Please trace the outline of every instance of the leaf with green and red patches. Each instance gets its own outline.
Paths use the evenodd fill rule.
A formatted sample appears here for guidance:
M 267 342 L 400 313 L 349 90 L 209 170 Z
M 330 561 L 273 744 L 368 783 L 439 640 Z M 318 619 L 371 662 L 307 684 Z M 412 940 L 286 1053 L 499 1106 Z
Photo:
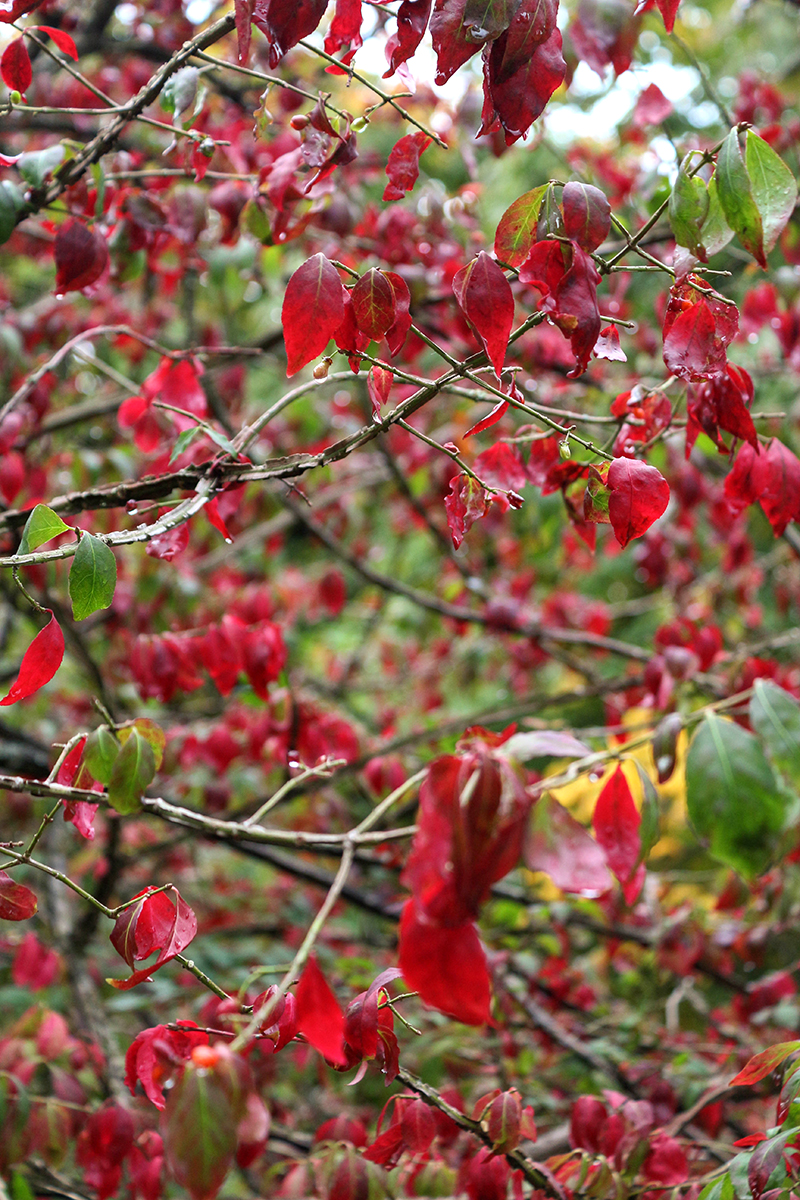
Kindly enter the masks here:
M 800 1050 L 800 1041 L 789 1041 L 775 1044 L 751 1058 L 743 1068 L 729 1082 L 729 1087 L 746 1086 L 751 1086 L 760 1081 L 782 1064 L 786 1059 Z
M 510 205 L 501 218 L 495 234 L 494 249 L 496 257 L 501 261 L 511 267 L 518 267 L 525 262 L 537 240 L 537 227 L 542 199 L 551 184 L 544 184 L 522 195 Z
M 400 199 L 408 192 L 412 190 L 419 176 L 419 158 L 432 140 L 428 135 L 418 130 L 400 138 L 390 153 L 386 168 L 388 179 L 382 198 L 385 201 L 394 201 Z

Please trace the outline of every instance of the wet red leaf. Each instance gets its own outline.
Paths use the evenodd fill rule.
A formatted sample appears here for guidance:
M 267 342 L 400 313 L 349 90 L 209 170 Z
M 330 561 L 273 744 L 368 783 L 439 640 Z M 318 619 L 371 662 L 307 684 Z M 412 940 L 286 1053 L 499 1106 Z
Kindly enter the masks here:
M 565 236 L 573 240 L 585 251 L 590 252 L 597 249 L 607 237 L 610 229 L 610 205 L 604 193 L 594 186 L 572 181 L 564 185 L 562 200 Z
M 152 974 L 174 958 L 192 941 L 197 931 L 197 921 L 194 913 L 173 886 L 172 888 L 154 893 L 146 892 L 117 918 L 110 937 L 113 946 L 131 968 L 158 950 L 157 960 L 148 967 L 134 972 L 127 980 L 108 979 L 111 986 L 119 990 L 127 990 L 151 978 Z M 169 894 L 174 892 L 174 900 Z
M 448 526 L 456 549 L 461 545 L 466 534 L 476 520 L 485 515 L 488 507 L 488 499 L 485 489 L 472 477 L 463 473 L 453 477 L 450 481 L 449 491 L 444 502 Z
M 400 199 L 408 192 L 412 190 L 418 178 L 420 156 L 431 142 L 432 139 L 419 130 L 400 138 L 391 151 L 387 162 L 386 171 L 388 181 L 382 197 L 384 201 L 392 201 Z
M 396 320 L 395 303 L 395 293 L 391 283 L 382 271 L 376 268 L 372 268 L 362 275 L 351 290 L 350 297 L 357 326 L 371 340 L 380 341 L 392 327 Z
M 21 921 L 29 918 L 36 913 L 38 905 L 36 896 L 29 888 L 17 883 L 4 871 L 0 871 L 0 919 L 11 921 Z

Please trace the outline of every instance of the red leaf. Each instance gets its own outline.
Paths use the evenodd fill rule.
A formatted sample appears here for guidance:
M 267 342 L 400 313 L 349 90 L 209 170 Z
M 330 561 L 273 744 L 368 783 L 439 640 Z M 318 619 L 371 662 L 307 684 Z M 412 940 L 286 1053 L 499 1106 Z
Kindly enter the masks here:
M 485 954 L 474 923 L 466 921 L 454 926 L 441 926 L 431 923 L 419 915 L 413 898 L 404 907 L 400 924 L 398 959 L 405 983 L 417 992 L 425 1003 L 465 1024 L 480 1025 L 490 1021 L 491 988 Z
M 569 25 L 569 34 L 575 50 L 580 58 L 602 76 L 607 65 L 612 65 L 617 76 L 630 67 L 641 24 L 641 17 L 633 6 L 619 0 L 580 0 L 576 19 Z
M 790 520 L 800 520 L 800 461 L 778 438 L 773 438 L 767 451 L 758 456 L 754 470 L 758 494 L 757 498 L 776 536 L 782 535 Z
M 570 1123 L 570 1142 L 573 1147 L 584 1149 L 594 1154 L 600 1153 L 601 1134 L 608 1117 L 608 1113 L 604 1104 L 595 1096 L 580 1096 L 573 1105 Z
M 251 42 L 254 0 L 235 0 L 234 6 L 237 37 L 237 62 L 245 66 L 248 60 Z
M 71 218 L 60 227 L 55 239 L 54 250 L 56 269 L 56 281 L 55 290 L 57 294 L 72 290 L 81 290 L 96 282 L 106 269 L 109 261 L 109 253 L 105 239 L 98 233 L 92 231 L 80 221 Z
M 147 1097 L 158 1109 L 163 1110 L 165 1106 L 163 1085 L 168 1074 L 181 1061 L 189 1058 L 195 1046 L 209 1044 L 208 1034 L 196 1028 L 193 1022 L 183 1020 L 177 1023 L 186 1028 L 179 1031 L 169 1029 L 163 1024 L 143 1030 L 135 1038 L 126 1052 L 125 1061 L 126 1069 L 124 1083 L 134 1095 L 136 1091 L 137 1083 L 141 1083 Z
M 665 512 L 670 496 L 669 485 L 657 469 L 637 459 L 615 458 L 610 465 L 606 482 L 611 491 L 608 510 L 611 523 L 618 542 L 623 548 L 632 539 L 640 536 Z
M 431 142 L 431 138 L 419 131 L 400 137 L 390 153 L 386 168 L 386 172 L 389 181 L 385 188 L 382 199 L 387 202 L 401 199 L 403 195 L 412 190 L 418 178 L 420 156 Z
M 664 339 L 664 361 L 671 373 L 683 379 L 690 380 L 706 378 L 720 370 L 724 364 L 724 350 L 721 356 L 715 340 L 716 325 L 706 300 L 702 299 L 697 303 L 692 305 L 676 317 Z
M 562 34 L 555 27 L 545 41 L 535 46 L 529 58 L 523 57 L 519 67 L 510 75 L 506 74 L 505 63 L 508 33 L 497 39 L 484 59 L 484 101 L 480 134 L 486 134 L 503 127 L 506 144 L 510 145 L 526 135 L 532 123 L 541 115 L 549 100 L 565 78 L 566 65 L 562 52 Z
M 491 427 L 499 421 L 508 409 L 508 400 L 502 400 L 496 404 L 494 408 L 483 418 L 464 433 L 463 437 L 469 437 L 486 430 Z
M 326 53 L 333 55 L 344 46 L 348 47 L 350 57 L 362 44 L 361 30 L 362 18 L 362 0 L 336 0 L 335 12 L 325 39 L 324 46 Z
M 588 831 L 573 818 L 569 811 L 546 792 L 539 798 L 534 806 L 523 849 L 524 862 L 530 870 L 546 872 L 562 891 L 590 896 L 598 896 L 609 890 L 612 884 L 605 853 Z
M 672 33 L 680 0 L 656 0 L 656 5 L 663 19 L 665 27 L 667 33 Z
M 58 976 L 61 968 L 61 957 L 53 950 L 46 947 L 39 941 L 34 933 L 29 931 L 21 941 L 14 955 L 11 974 L 13 983 L 19 987 L 28 987 L 36 991 L 53 983 Z
M 678 1186 L 688 1179 L 688 1163 L 685 1151 L 679 1142 L 661 1130 L 657 1130 L 651 1137 L 649 1151 L 642 1166 L 642 1171 L 646 1179 L 651 1180 L 666 1187 Z
M 568 373 L 570 378 L 585 371 L 600 333 L 601 323 L 596 293 L 600 275 L 589 254 L 575 244 L 572 248 L 572 263 L 559 281 L 554 293 L 554 307 L 551 314 L 553 320 L 570 340 L 571 348 L 576 360 L 576 367 Z
M 391 283 L 380 269 L 372 268 L 359 278 L 350 294 L 353 312 L 358 328 L 372 340 L 380 341 L 392 327 L 395 321 L 395 293 Z
M 450 481 L 450 490 L 444 501 L 448 524 L 455 548 L 460 546 L 466 534 L 474 522 L 485 515 L 488 507 L 488 501 L 485 489 L 471 477 L 463 473 L 453 477 Z
M 724 490 L 726 499 L 737 514 L 749 505 L 758 501 L 762 481 L 758 473 L 760 455 L 753 446 L 747 444 L 740 447 L 732 469 L 725 479 Z
M 562 200 L 565 236 L 576 242 L 584 251 L 591 252 L 601 245 L 608 235 L 610 227 L 610 205 L 604 193 L 594 186 L 572 181 L 564 185 Z
M 465 11 L 469 0 L 435 0 L 434 10 L 430 22 L 430 31 L 434 50 L 437 57 L 437 69 L 435 79 L 436 85 L 442 85 L 453 75 L 456 70 L 480 50 L 485 40 L 472 38 L 472 27 L 467 27 L 465 21 Z
M 317 253 L 293 273 L 288 283 L 282 306 L 282 322 L 287 355 L 287 375 L 292 376 L 323 351 L 344 318 L 344 302 L 346 294 L 337 271 L 322 253 Z
M 531 56 L 532 48 L 547 41 L 555 30 L 558 11 L 558 0 L 521 0 L 511 20 L 507 33 L 497 40 L 502 43 L 502 57 L 498 46 L 494 73 L 495 83 L 502 84 L 515 75 L 527 64 Z
M 546 296 L 555 293 L 566 271 L 565 252 L 561 243 L 552 239 L 546 239 L 535 243 L 519 271 L 519 278 L 521 282 L 533 285 Z
M 754 1056 L 747 1063 L 730 1081 L 729 1086 L 751 1086 L 763 1079 L 774 1070 L 790 1056 L 800 1051 L 800 1041 L 791 1041 L 776 1044 Z
M 226 524 L 219 511 L 217 497 L 213 497 L 206 505 L 204 511 L 209 523 L 220 532 L 225 540 L 229 543 L 233 541 Z
M 605 851 L 610 868 L 622 885 L 627 903 L 632 903 L 640 889 L 640 872 L 635 872 L 641 850 L 640 833 L 641 817 L 636 807 L 623 769 L 619 764 L 614 773 L 599 795 L 593 817 L 593 827 L 598 843 Z
M 386 48 L 387 59 L 389 66 L 383 77 L 388 78 L 414 54 L 421 41 L 427 27 L 431 9 L 431 0 L 403 0 L 397 12 L 397 31 L 389 38 Z
M 345 1018 L 333 992 L 324 977 L 313 956 L 307 964 L 298 984 L 296 995 L 296 1012 L 297 1028 L 306 1038 L 327 1060 L 338 1065 L 345 1065 L 344 1036 Z
M 169 562 L 186 549 L 189 543 L 189 526 L 187 521 L 180 525 L 163 533 L 155 535 L 148 543 L 146 547 L 146 552 L 149 556 L 164 560 Z
M 392 372 L 375 364 L 369 371 L 367 381 L 367 389 L 371 404 L 373 414 L 378 419 L 381 414 L 382 406 L 388 402 L 393 380 Z
M 61 51 L 76 61 L 78 60 L 78 52 L 74 40 L 69 34 L 62 30 L 57 28 L 42 25 L 36 27 L 39 31 L 47 33 Z
M 632 120 L 635 127 L 641 129 L 647 127 L 661 124 L 674 110 L 672 103 L 666 98 L 656 84 L 650 84 L 638 97 L 634 110 Z
M 110 985 L 119 990 L 127 990 L 151 978 L 152 974 L 174 958 L 192 941 L 197 931 L 197 920 L 193 912 L 174 887 L 164 891 L 153 893 L 146 892 L 117 918 L 110 939 L 115 949 L 132 968 L 135 962 L 143 961 L 158 949 L 158 956 L 154 964 L 134 973 L 126 980 L 107 979 Z M 169 892 L 174 893 L 174 901 L 169 897 Z
M 437 1131 L 436 1122 L 428 1105 L 422 1099 L 414 1099 L 403 1108 L 400 1123 L 402 1136 L 405 1148 L 412 1154 L 423 1154 L 429 1149 Z
M 476 459 L 474 465 L 475 473 L 488 485 L 507 491 L 522 489 L 529 481 L 518 450 L 504 442 L 499 442 L 482 452 Z
M 497 375 L 501 374 L 506 351 L 514 317 L 514 301 L 510 285 L 502 269 L 482 250 L 475 259 L 457 272 L 452 281 L 452 285 L 458 304 L 469 324 L 480 341 Z
M 265 35 L 270 45 L 269 60 L 270 68 L 274 68 L 285 54 L 303 38 L 314 32 L 324 15 L 328 0 L 254 0 L 253 13 L 253 22 Z
M 404 344 L 412 323 L 410 312 L 410 302 L 411 298 L 408 286 L 403 278 L 395 272 L 382 272 L 394 291 L 394 299 L 395 321 L 386 334 L 386 341 L 392 356 L 398 354 Z
M 51 610 L 46 610 L 50 615 L 50 621 L 36 636 L 24 654 L 17 678 L 12 684 L 8 693 L 0 702 L 0 706 L 8 706 L 33 694 L 52 679 L 60 667 L 64 653 L 64 638 L 63 633 Z
M 12 921 L 19 921 L 27 919 L 36 913 L 38 904 L 35 894 L 25 886 L 17 883 L 4 871 L 0 871 L 0 919 Z
M 42 0 L 11 0 L 9 8 L 9 0 L 3 0 L 3 5 L 0 9 L 0 23 L 11 23 L 17 20 L 21 16 L 26 14 L 38 7 Z
M 24 94 L 32 81 L 32 69 L 29 54 L 21 36 L 7 45 L 0 59 L 0 71 L 3 81 L 10 90 L 16 90 Z

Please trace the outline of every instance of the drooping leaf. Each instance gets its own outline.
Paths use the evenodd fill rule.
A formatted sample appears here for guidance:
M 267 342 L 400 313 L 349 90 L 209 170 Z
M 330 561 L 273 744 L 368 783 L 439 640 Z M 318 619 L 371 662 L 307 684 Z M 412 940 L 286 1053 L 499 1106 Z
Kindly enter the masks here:
M 709 204 L 708 213 L 704 221 L 701 231 L 701 241 L 708 257 L 717 253 L 730 243 L 735 235 L 727 221 L 720 201 L 716 174 L 708 182 L 707 191 Z
M 602 76 L 607 65 L 612 65 L 617 76 L 629 69 L 641 26 L 641 6 L 636 6 L 626 0 L 580 0 L 576 14 L 569 27 L 569 35 L 576 52 L 595 72 Z
M 156 773 L 155 758 L 152 747 L 135 727 L 122 747 L 114 762 L 108 782 L 108 797 L 110 805 L 122 815 L 136 811 L 140 806 L 141 799 Z
M 109 262 L 108 246 L 104 238 L 77 219 L 71 218 L 58 229 L 54 245 L 56 272 L 56 293 L 61 294 L 67 291 L 84 289 L 97 281 L 104 272 Z
M 555 30 L 558 12 L 558 0 L 522 0 L 517 5 L 507 31 L 498 41 L 502 44 L 502 54 L 496 54 L 493 72 L 495 81 L 499 85 L 516 75 L 527 63 L 537 45 L 548 41 Z
M 287 355 L 287 376 L 293 375 L 322 352 L 343 320 L 345 292 L 337 271 L 322 253 L 314 255 L 292 274 L 287 286 L 282 307 L 282 323 Z
M 171 1173 L 179 1185 L 186 1190 L 193 1200 L 213 1200 L 221 1187 L 236 1154 L 238 1118 L 230 1092 L 214 1071 L 190 1062 L 186 1066 L 168 1093 L 162 1126 L 165 1153 Z
M 730 1081 L 728 1086 L 732 1087 L 741 1086 L 751 1086 L 763 1079 L 780 1065 L 790 1056 L 800 1051 L 800 1041 L 789 1041 L 775 1044 L 751 1058 L 742 1070 L 737 1073 Z
M 254 0 L 252 21 L 263 32 L 269 43 L 269 65 L 272 70 L 285 54 L 303 38 L 314 32 L 321 21 L 327 7 L 327 0 Z
M 54 511 L 43 504 L 37 504 L 32 511 L 25 524 L 17 553 L 22 554 L 30 553 L 46 542 L 70 529 Z
M 476 520 L 485 515 L 488 505 L 488 499 L 485 489 L 471 476 L 462 473 L 451 478 L 448 494 L 444 502 L 448 525 L 456 549 L 460 546 L 466 534 Z
M 664 22 L 665 29 L 667 33 L 672 33 L 676 17 L 680 2 L 680 0 L 656 0 L 656 4 Z
M 488 31 L 485 35 L 479 26 L 465 26 L 465 13 L 467 0 L 436 0 L 430 22 L 430 30 L 434 51 L 437 57 L 436 85 L 442 85 L 454 74 L 456 70 L 477 53 L 488 40 Z
M 701 229 L 709 211 L 709 198 L 707 185 L 699 175 L 690 175 L 691 156 L 687 156 L 682 162 L 670 196 L 668 213 L 674 236 L 678 244 L 687 247 L 699 260 L 704 261 L 706 257 L 706 251 L 702 241 Z
M 716 326 L 713 315 L 705 299 L 701 299 L 696 303 L 691 305 L 677 315 L 664 337 L 664 360 L 669 370 L 680 378 L 687 380 L 707 378 L 722 368 L 724 361 L 724 351 L 721 356 L 716 340 Z
M 17 921 L 28 919 L 36 913 L 38 905 L 37 897 L 29 888 L 17 883 L 4 871 L 0 871 L 0 920 Z
M 78 60 L 78 51 L 74 40 L 69 33 L 60 29 L 44 25 L 40 25 L 36 27 L 39 31 L 47 34 L 61 51 L 76 61 Z
M 652 83 L 645 88 L 637 99 L 632 118 L 635 127 L 641 129 L 651 126 L 659 125 L 674 111 L 674 107 L 656 84 Z
M 384 275 L 391 285 L 394 295 L 395 321 L 386 333 L 386 341 L 392 356 L 398 354 L 404 345 L 412 324 L 412 318 L 410 312 L 411 297 L 409 287 L 403 278 L 398 273 L 386 271 Z
M 1 180 L 0 185 L 0 245 L 4 244 L 11 236 L 16 226 L 19 215 L 26 207 L 25 197 L 19 187 L 10 180 Z
M 372 340 L 380 341 L 392 327 L 396 319 L 394 289 L 382 271 L 373 267 L 358 279 L 350 294 L 353 312 L 358 328 Z
M 745 141 L 745 167 L 751 186 L 753 199 L 761 219 L 763 234 L 763 251 L 765 256 L 772 250 L 793 212 L 798 199 L 798 190 L 794 175 L 769 144 L 751 129 L 747 129 Z
M 83 762 L 93 778 L 106 787 L 111 777 L 111 772 L 120 750 L 120 744 L 107 725 L 101 725 L 90 734 L 86 741 L 83 758 Z
M 70 568 L 68 585 L 74 620 L 81 620 L 110 605 L 113 599 L 117 575 L 116 560 L 112 550 L 101 540 L 88 532 L 83 532 Z
M 615 458 L 609 467 L 607 483 L 611 491 L 608 506 L 609 517 L 617 540 L 622 547 L 626 546 L 631 539 L 641 536 L 666 510 L 670 495 L 668 483 L 656 468 L 637 459 Z
M 386 50 L 389 66 L 383 77 L 388 78 L 413 55 L 418 47 L 426 30 L 431 12 L 432 0 L 403 0 L 397 12 L 397 31 L 388 40 Z
M 529 870 L 547 872 L 555 885 L 566 892 L 593 897 L 601 895 L 610 889 L 613 881 L 609 871 L 605 852 L 586 829 L 573 817 L 569 811 L 548 793 L 544 793 L 534 805 L 523 849 L 523 859 Z
M 756 679 L 754 686 L 754 693 L 750 700 L 749 713 L 752 726 L 765 745 L 771 760 L 775 766 L 797 785 L 800 785 L 800 706 L 795 698 L 783 688 L 766 679 Z
M 24 94 L 32 82 L 32 69 L 29 55 L 23 37 L 18 37 L 7 45 L 0 59 L 0 76 L 9 90 L 15 90 Z
M 596 840 L 605 852 L 609 866 L 622 886 L 624 897 L 628 904 L 632 904 L 641 889 L 644 869 L 639 866 L 641 857 L 640 814 L 636 806 L 622 767 L 618 765 L 613 774 L 600 793 L 595 806 L 592 822 Z
M 502 373 L 503 364 L 514 317 L 514 301 L 510 285 L 502 269 L 482 250 L 476 258 L 456 273 L 452 285 L 458 303 L 466 319 L 481 343 L 498 376 Z
M 315 1048 L 329 1061 L 341 1065 L 345 1063 L 344 1040 L 345 1018 L 336 998 L 313 956 L 307 964 L 300 979 L 296 992 L 296 1016 L 298 1029 Z
M 386 171 L 388 179 L 382 198 L 385 201 L 393 201 L 401 199 L 405 194 L 412 190 L 419 176 L 419 164 L 420 156 L 431 143 L 431 138 L 419 130 L 400 138 L 391 151 L 387 162 Z
M 500 261 L 511 267 L 518 267 L 526 260 L 537 238 L 537 226 L 542 199 L 551 184 L 544 184 L 524 194 L 512 203 L 502 216 L 496 230 L 494 245 L 495 254 Z
M 749 880 L 766 870 L 779 850 L 790 799 L 781 791 L 757 738 L 733 722 L 708 714 L 690 744 L 686 765 L 687 805 L 690 818 L 697 834 L 707 845 L 713 857 L 731 867 Z
M 602 326 L 597 300 L 597 288 L 600 281 L 600 275 L 590 255 L 579 246 L 573 244 L 571 248 L 572 261 L 557 283 L 554 294 L 554 303 L 551 314 L 552 319 L 570 341 L 571 348 L 576 360 L 576 366 L 569 373 L 570 378 L 582 374 L 587 368 Z
M 735 127 L 725 139 L 718 155 L 715 176 L 720 203 L 727 223 L 735 233 L 746 250 L 766 269 L 767 264 L 764 246 L 764 233 L 761 215 L 753 195 L 749 174 L 742 157 L 737 130 Z
M 145 892 L 117 918 L 110 939 L 115 949 L 131 968 L 158 951 L 157 959 L 152 965 L 134 972 L 128 979 L 106 981 L 119 990 L 127 990 L 150 978 L 153 973 L 180 954 L 196 935 L 197 921 L 194 913 L 175 887 L 165 891 Z
M 510 75 L 505 68 L 506 52 L 511 30 L 492 43 L 488 56 L 484 55 L 484 98 L 480 134 L 487 134 L 502 128 L 507 145 L 511 145 L 519 139 L 525 137 L 534 121 L 541 115 L 551 97 L 565 79 L 566 65 L 562 52 L 562 34 L 556 26 L 547 39 L 534 46 L 529 57 L 522 56 L 519 65 Z
M 781 536 L 790 520 L 800 520 L 800 460 L 779 438 L 773 438 L 767 450 L 759 455 L 755 469 L 758 491 L 757 498 L 776 536 Z
M 753 1200 L 761 1200 L 772 1174 L 782 1161 L 787 1144 L 798 1136 L 799 1129 L 794 1127 L 762 1140 L 753 1150 L 748 1168 L 748 1180 Z
M 610 205 L 604 193 L 594 186 L 572 181 L 563 187 L 562 201 L 565 236 L 573 240 L 584 250 L 588 252 L 596 250 L 607 237 L 610 229 Z
M 453 926 L 440 926 L 429 922 L 419 915 L 414 900 L 406 902 L 401 918 L 398 960 L 405 984 L 417 991 L 425 1003 L 465 1024 L 480 1025 L 490 1021 L 491 988 L 486 958 L 474 923 L 469 921 Z
M 65 646 L 63 633 L 51 610 L 46 610 L 50 615 L 50 621 L 36 636 L 24 654 L 16 680 L 12 684 L 8 693 L 0 702 L 0 706 L 8 706 L 28 697 L 37 691 L 54 677 L 62 662 Z

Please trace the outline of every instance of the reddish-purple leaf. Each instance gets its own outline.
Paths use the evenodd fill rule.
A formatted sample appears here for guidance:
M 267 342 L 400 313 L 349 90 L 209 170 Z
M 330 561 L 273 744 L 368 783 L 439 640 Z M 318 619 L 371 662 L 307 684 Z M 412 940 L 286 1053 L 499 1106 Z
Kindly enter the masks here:
M 605 853 L 589 832 L 573 818 L 569 811 L 548 793 L 544 793 L 534 805 L 523 849 L 524 864 L 531 870 L 547 872 L 556 886 L 567 892 L 590 896 L 598 896 L 609 890 L 612 884 Z
M 570 1123 L 570 1142 L 573 1147 L 584 1149 L 593 1154 L 600 1153 L 601 1134 L 608 1118 L 608 1111 L 600 1099 L 594 1096 L 580 1096 L 573 1104 Z
M 158 951 L 157 959 L 153 964 L 134 973 L 125 980 L 107 979 L 110 985 L 119 990 L 127 990 L 151 978 L 152 974 L 174 958 L 192 941 L 197 931 L 197 917 L 180 895 L 176 888 L 172 887 L 164 891 L 152 893 L 146 892 L 117 918 L 110 937 L 113 946 L 130 967 Z M 168 894 L 174 892 L 174 901 Z
M 658 86 L 653 83 L 642 91 L 637 100 L 632 117 L 633 125 L 638 129 L 642 129 L 648 126 L 660 125 L 674 110 L 672 103 L 664 95 Z
M 393 372 L 377 365 L 372 365 L 369 371 L 367 381 L 367 389 L 373 413 L 376 418 L 380 418 L 382 406 L 387 403 L 393 382 Z
M 593 827 L 597 841 L 605 852 L 609 866 L 623 887 L 626 902 L 630 904 L 639 892 L 643 870 L 636 870 L 641 850 L 640 828 L 641 819 L 622 768 L 619 764 L 614 773 L 604 787 L 597 800 L 593 817 Z
M 324 15 L 328 0 L 254 0 L 253 13 L 253 22 L 264 34 L 270 44 L 269 61 L 270 68 L 274 68 L 285 54 L 303 38 L 314 32 Z
M 548 40 L 555 30 L 558 11 L 558 0 L 522 0 L 513 16 L 506 35 L 502 39 L 502 57 L 497 53 L 494 75 L 497 85 L 502 84 L 520 71 L 527 63 L 535 46 Z
M 325 52 L 334 56 L 342 47 L 347 47 L 348 53 L 347 61 L 362 44 L 361 30 L 362 20 L 362 0 L 336 0 L 334 15 L 324 42 Z M 335 73 L 339 68 L 331 68 Z
M 322 253 L 317 253 L 293 273 L 286 288 L 282 309 L 282 323 L 287 355 L 287 375 L 292 376 L 323 351 L 344 319 L 344 303 L 346 294 L 336 269 Z
M 656 5 L 662 17 L 667 34 L 672 33 L 677 13 L 679 6 L 680 0 L 656 0 Z
M 663 358 L 671 373 L 686 381 L 707 378 L 724 367 L 725 353 L 723 348 L 721 354 L 716 341 L 716 324 L 712 313 L 704 298 L 678 314 L 664 337 Z
M 418 178 L 420 156 L 431 142 L 431 138 L 419 130 L 400 138 L 390 153 L 386 168 L 388 181 L 382 197 L 384 201 L 392 201 L 400 199 L 408 192 L 412 190 Z
M 2 7 L 0 7 L 0 23 L 12 23 L 17 20 L 20 16 L 27 14 L 38 7 L 42 0 L 9 0 L 2 0 Z
M 75 42 L 71 35 L 60 29 L 43 25 L 35 27 L 40 31 L 48 34 L 59 49 L 77 62 L 79 56 Z
M 488 501 L 485 489 L 472 477 L 463 473 L 453 477 L 450 481 L 449 491 L 444 502 L 448 525 L 456 549 L 460 546 L 466 534 L 476 520 L 484 516 L 488 507 Z
M 23 656 L 19 672 L 8 693 L 0 702 L 0 706 L 8 706 L 33 694 L 52 679 L 60 667 L 63 658 L 65 645 L 63 633 L 51 610 L 47 610 L 50 614 L 50 621 L 36 636 Z
M 465 1024 L 480 1025 L 490 1021 L 491 989 L 486 957 L 474 923 L 466 921 L 454 926 L 441 926 L 430 922 L 419 914 L 414 901 L 410 899 L 404 907 L 400 924 L 398 959 L 403 978 L 408 987 L 417 991 L 425 1003 Z
M 726 500 L 737 513 L 758 500 L 761 481 L 758 475 L 759 454 L 756 449 L 748 443 L 740 447 L 732 469 L 726 477 L 724 488 Z
M 400 1124 L 404 1145 L 407 1150 L 414 1154 L 423 1154 L 429 1149 L 437 1131 L 436 1123 L 430 1108 L 422 1099 L 414 1099 L 403 1108 Z
M 71 290 L 81 290 L 96 282 L 106 269 L 109 261 L 109 253 L 105 239 L 98 233 L 91 230 L 79 220 L 71 218 L 60 227 L 55 239 L 54 250 L 56 269 L 55 291 L 58 295 Z
M 758 500 L 776 536 L 781 536 L 790 520 L 800 520 L 800 461 L 778 438 L 773 438 L 767 451 L 759 454 L 755 468 L 755 474 L 758 490 Z
M 553 320 L 570 340 L 571 348 L 576 360 L 576 366 L 569 374 L 569 378 L 578 375 L 587 369 L 592 353 L 601 329 L 601 321 L 597 303 L 597 287 L 600 281 L 600 275 L 590 255 L 578 246 L 572 245 L 572 263 L 559 281 L 554 294 L 554 307 L 551 315 Z
M 730 1081 L 728 1086 L 751 1086 L 763 1079 L 785 1061 L 785 1059 L 800 1051 L 800 1041 L 789 1041 L 775 1044 L 751 1058 L 744 1067 Z
M 623 548 L 632 539 L 641 536 L 666 510 L 670 494 L 668 483 L 656 468 L 639 460 L 623 457 L 614 459 L 610 465 L 606 482 L 611 491 L 608 510 L 611 523 L 618 542 Z
M 604 193 L 594 186 L 572 181 L 564 185 L 562 201 L 565 236 L 573 240 L 585 251 L 591 252 L 601 245 L 608 235 L 610 227 L 610 205 Z
M 761 1200 L 771 1175 L 781 1162 L 788 1142 L 796 1138 L 796 1129 L 790 1129 L 775 1136 L 764 1139 L 756 1147 L 753 1152 L 748 1165 L 748 1180 L 753 1200 Z
M 510 285 L 501 268 L 482 250 L 476 258 L 457 272 L 452 281 L 452 286 L 458 303 L 466 319 L 480 341 L 497 375 L 501 374 L 506 351 L 514 317 L 514 301 Z
M 0 871 L 0 920 L 19 921 L 27 919 L 34 915 L 37 910 L 37 899 L 34 893 L 23 885 L 17 883 L 4 871 Z
M 389 38 L 386 48 L 387 59 L 389 66 L 383 77 L 388 78 L 414 54 L 421 41 L 427 27 L 431 9 L 432 0 L 403 0 L 397 12 L 397 31 Z
M 479 454 L 474 463 L 474 471 L 487 486 L 499 488 L 504 491 L 515 491 L 525 487 L 529 481 L 519 451 L 505 442 L 500 441 Z
M 649 1151 L 642 1166 L 642 1173 L 647 1180 L 668 1187 L 675 1187 L 686 1182 L 689 1172 L 689 1166 L 686 1153 L 682 1145 L 678 1141 L 661 1130 L 657 1130 L 650 1139 Z
M 382 271 L 376 268 L 371 268 L 357 281 L 350 294 L 354 317 L 358 328 L 372 340 L 380 341 L 394 324 L 396 316 L 395 307 L 395 293 L 391 283 Z
M 0 74 L 5 85 L 11 90 L 15 90 L 24 94 L 32 81 L 32 69 L 29 55 L 23 38 L 21 37 L 9 43 L 6 47 L 0 59 Z
M 476 39 L 471 26 L 468 30 L 465 25 L 465 12 L 468 0 L 436 0 L 430 22 L 430 31 L 434 50 L 437 57 L 437 70 L 435 78 L 436 85 L 442 85 L 454 74 L 457 69 L 477 53 L 485 43 L 487 37 Z
M 346 1058 L 344 1047 L 345 1018 L 336 999 L 313 956 L 304 969 L 296 991 L 296 1012 L 297 1028 L 305 1037 L 326 1059 L 338 1065 L 344 1065 Z
M 236 29 L 237 33 L 237 62 L 245 66 L 248 60 L 251 42 L 254 5 L 254 0 L 235 0 L 234 5 Z
M 410 304 L 411 298 L 408 286 L 403 278 L 395 272 L 382 272 L 394 291 L 394 303 L 395 319 L 393 325 L 387 330 L 386 341 L 392 356 L 398 354 L 404 344 L 412 323 L 410 312 Z
M 480 134 L 486 134 L 502 127 L 507 145 L 512 144 L 527 133 L 534 120 L 540 116 L 551 97 L 564 80 L 566 73 L 566 65 L 562 52 L 562 38 L 560 30 L 554 28 L 547 39 L 535 46 L 529 58 L 524 58 L 513 74 L 508 75 L 504 67 L 508 34 L 503 35 L 494 42 L 488 55 L 484 57 L 484 101 Z
M 630 67 L 641 24 L 641 16 L 635 5 L 624 0 L 580 0 L 576 17 L 569 26 L 569 34 L 575 50 L 580 58 L 602 76 L 607 65 L 612 65 L 617 76 Z

